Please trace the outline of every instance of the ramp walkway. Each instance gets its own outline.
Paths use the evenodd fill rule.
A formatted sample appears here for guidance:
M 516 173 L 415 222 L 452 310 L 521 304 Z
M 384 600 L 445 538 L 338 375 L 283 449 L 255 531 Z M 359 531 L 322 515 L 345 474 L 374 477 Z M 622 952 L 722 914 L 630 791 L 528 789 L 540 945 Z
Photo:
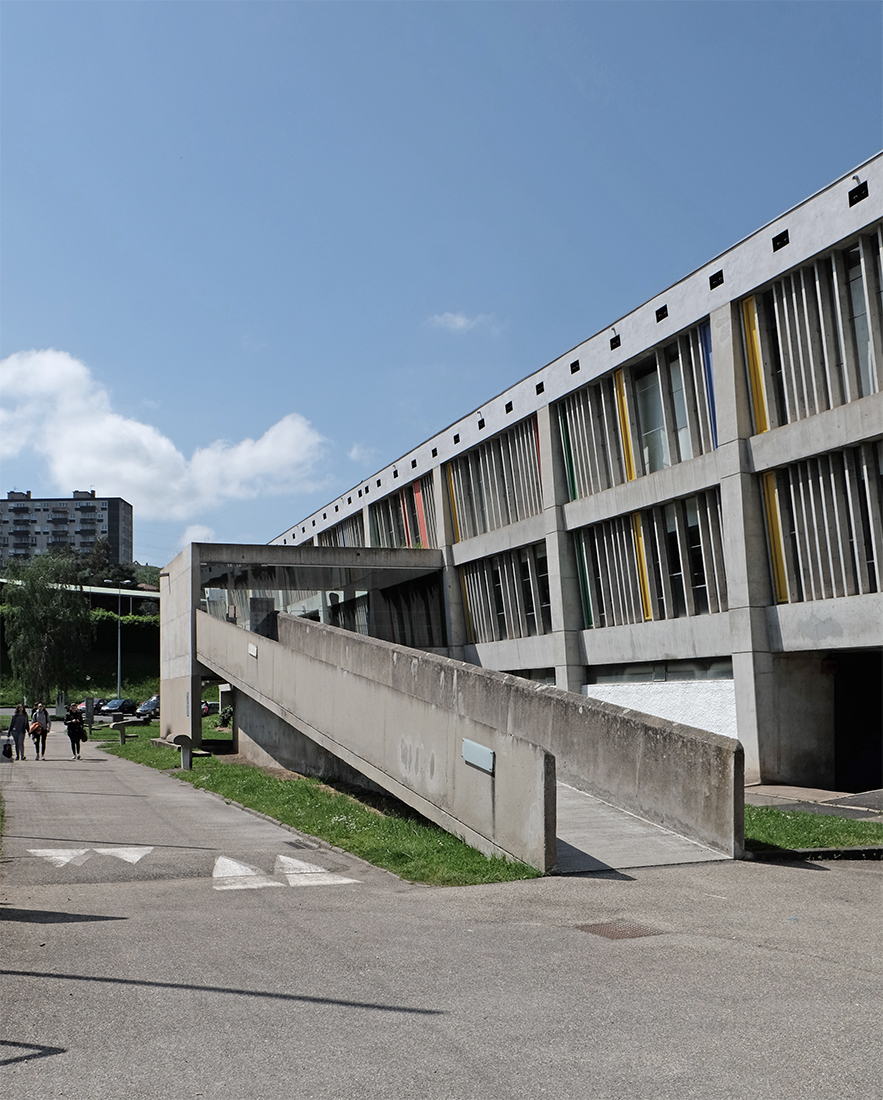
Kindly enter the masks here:
M 557 873 L 570 874 L 727 860 L 730 856 L 680 836 L 564 783 L 557 782 Z

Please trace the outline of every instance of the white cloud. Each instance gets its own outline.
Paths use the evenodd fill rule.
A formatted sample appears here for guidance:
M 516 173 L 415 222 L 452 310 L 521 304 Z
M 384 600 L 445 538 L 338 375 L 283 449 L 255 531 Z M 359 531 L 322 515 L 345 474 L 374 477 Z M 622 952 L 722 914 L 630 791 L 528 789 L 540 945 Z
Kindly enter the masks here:
M 290 493 L 312 488 L 312 470 L 325 441 L 300 414 L 290 412 L 258 438 L 237 442 L 217 441 L 186 458 L 168 438 L 152 425 L 114 413 L 108 393 L 84 364 L 65 352 L 50 349 L 15 353 L 0 362 L 0 457 L 11 457 L 26 449 L 44 460 L 60 493 L 95 485 L 102 494 L 121 496 L 131 502 L 139 519 L 188 519 L 231 500 Z
M 215 531 L 210 527 L 200 524 L 195 524 L 187 527 L 180 539 L 180 548 L 184 548 L 191 543 L 202 543 L 215 541 Z
M 452 332 L 466 332 L 480 326 L 489 326 L 495 330 L 497 325 L 493 314 L 479 314 L 471 317 L 462 313 L 445 312 L 431 317 L 427 323 L 433 326 L 443 328 Z
M 375 448 L 367 447 L 355 442 L 346 455 L 351 461 L 362 464 L 373 462 L 378 452 Z

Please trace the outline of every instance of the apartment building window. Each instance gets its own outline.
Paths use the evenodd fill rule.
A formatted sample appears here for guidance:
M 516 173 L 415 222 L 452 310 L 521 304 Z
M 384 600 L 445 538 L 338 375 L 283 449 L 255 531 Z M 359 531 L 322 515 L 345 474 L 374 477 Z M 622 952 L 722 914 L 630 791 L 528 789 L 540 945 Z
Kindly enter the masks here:
M 717 441 L 709 323 L 705 321 L 655 349 L 654 354 L 631 367 L 624 367 L 566 396 L 556 407 L 571 500 L 576 500 L 715 449 Z
M 369 507 L 371 546 L 398 547 L 422 547 L 429 548 L 437 546 L 437 537 L 433 477 L 429 474 L 382 499 Z
M 447 468 L 456 542 L 517 522 L 542 511 L 542 492 L 540 476 L 536 417 L 532 416 L 449 463 Z
M 545 544 L 542 542 L 469 563 L 460 568 L 470 641 L 480 643 L 545 634 L 551 631 L 551 600 Z
M 586 628 L 627 625 L 649 621 L 727 611 L 726 573 L 723 558 L 719 490 L 711 489 L 693 496 L 595 524 L 574 533 L 584 604 Z
M 657 365 L 653 363 L 634 370 L 632 374 L 637 416 L 637 426 L 644 473 L 649 473 L 671 465 Z
M 361 511 L 331 528 L 319 533 L 318 544 L 322 546 L 337 547 L 335 546 L 353 547 L 365 545 L 364 519 Z
M 677 455 L 678 461 L 684 461 L 692 458 L 692 446 L 688 419 L 685 389 L 678 345 L 674 343 L 666 352 L 674 417 L 674 429 L 677 448 Z
M 879 592 L 883 552 L 883 444 L 880 440 L 851 448 L 819 455 L 761 475 L 763 489 L 773 590 L 777 603 L 792 603 Z
M 865 280 L 862 268 L 862 254 L 859 247 L 854 247 L 845 252 L 844 259 L 849 290 L 849 302 L 852 326 L 852 334 L 855 341 L 859 378 L 859 389 L 862 396 L 866 396 L 876 391 L 876 380 L 873 361 L 873 346 L 869 321 L 868 305 L 865 293 Z
M 883 305 L 880 276 L 883 235 L 879 226 L 874 232 L 860 236 L 857 243 L 844 250 L 832 251 L 810 264 L 794 269 L 742 301 L 742 329 L 755 429 L 758 433 L 811 416 L 879 391 L 883 343 Z

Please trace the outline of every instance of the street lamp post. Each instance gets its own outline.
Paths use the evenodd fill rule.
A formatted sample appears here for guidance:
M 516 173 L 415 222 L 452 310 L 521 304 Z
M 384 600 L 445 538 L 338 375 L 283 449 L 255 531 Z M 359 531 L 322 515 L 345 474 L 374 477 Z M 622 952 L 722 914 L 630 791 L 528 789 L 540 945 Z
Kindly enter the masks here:
M 122 589 L 118 584 L 118 635 L 117 658 L 117 699 L 122 698 L 121 693 L 121 595 Z M 112 584 L 112 580 L 106 580 L 105 583 Z M 125 581 L 124 584 L 131 584 L 131 581 Z

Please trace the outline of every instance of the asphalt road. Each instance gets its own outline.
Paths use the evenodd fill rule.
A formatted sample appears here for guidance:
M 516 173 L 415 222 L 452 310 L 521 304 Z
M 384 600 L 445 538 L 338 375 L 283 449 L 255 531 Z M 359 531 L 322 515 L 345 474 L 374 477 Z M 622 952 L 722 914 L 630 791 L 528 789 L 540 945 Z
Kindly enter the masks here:
M 64 760 L 59 737 L 57 760 L 0 765 L 7 816 L 0 873 L 0 1094 L 6 1100 L 64 1097 L 109 1100 L 296 1097 L 308 1100 L 513 1100 L 520 1098 L 631 1100 L 809 1100 L 881 1098 L 880 863 L 714 863 L 456 889 L 416 887 L 147 768 L 105 756 L 92 742 L 80 764 Z

